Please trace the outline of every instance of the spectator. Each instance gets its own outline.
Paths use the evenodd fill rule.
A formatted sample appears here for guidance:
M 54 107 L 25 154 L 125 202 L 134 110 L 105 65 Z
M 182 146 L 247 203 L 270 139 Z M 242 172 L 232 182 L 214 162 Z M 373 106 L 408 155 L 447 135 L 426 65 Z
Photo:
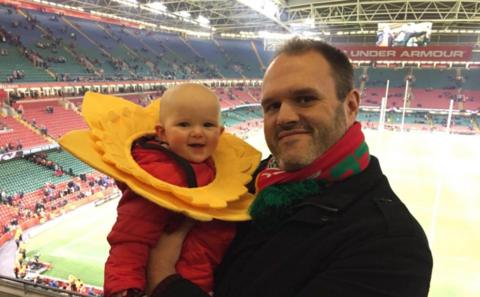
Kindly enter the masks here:
M 256 197 L 249 209 L 253 221 L 239 224 L 238 232 L 215 275 L 215 296 L 277 296 L 354 296 L 358 297 L 393 296 L 426 297 L 428 293 L 432 269 L 432 257 L 424 231 L 393 191 L 381 170 L 378 159 L 370 154 L 360 125 L 356 120 L 359 109 L 360 95 L 353 85 L 353 67 L 343 52 L 323 42 L 294 38 L 283 46 L 267 70 L 263 80 L 262 95 L 265 137 L 273 156 L 262 162 L 255 179 Z M 164 236 L 150 253 L 151 264 L 162 269 L 146 273 L 163 280 L 150 296 L 210 297 L 188 280 L 176 274 L 175 265 L 183 238 L 190 230 L 182 227 L 174 234 Z
M 25 114 L 24 113 L 24 108 L 22 104 L 19 104 L 16 110 L 18 114 L 19 113 L 21 115 Z
M 52 106 L 46 106 L 45 110 L 46 112 L 51 114 L 52 113 L 54 112 L 54 107 Z
M 48 131 L 47 127 L 43 124 L 41 124 L 39 128 L 40 131 L 42 135 L 46 135 L 44 136 L 48 135 Z

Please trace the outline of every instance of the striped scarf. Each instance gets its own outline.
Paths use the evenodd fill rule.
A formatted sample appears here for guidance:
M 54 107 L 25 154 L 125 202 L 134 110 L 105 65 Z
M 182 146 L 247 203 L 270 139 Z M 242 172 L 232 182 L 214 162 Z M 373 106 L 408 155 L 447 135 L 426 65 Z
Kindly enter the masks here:
M 250 214 L 254 222 L 262 222 L 270 224 L 280 220 L 288 209 L 302 200 L 306 195 L 310 195 L 319 192 L 321 188 L 345 179 L 361 172 L 368 166 L 370 158 L 369 151 L 359 122 L 355 122 L 347 131 L 341 139 L 313 162 L 309 165 L 299 170 L 290 172 L 283 171 L 277 167 L 277 163 L 273 158 L 268 162 L 267 167 L 258 174 L 256 182 L 257 197 L 250 207 Z

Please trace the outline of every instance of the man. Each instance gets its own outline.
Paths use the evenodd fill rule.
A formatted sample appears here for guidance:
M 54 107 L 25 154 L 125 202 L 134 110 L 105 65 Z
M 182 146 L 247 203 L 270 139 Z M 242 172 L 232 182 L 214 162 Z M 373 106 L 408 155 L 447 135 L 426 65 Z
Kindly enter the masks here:
M 292 39 L 282 48 L 267 70 L 262 86 L 262 106 L 264 110 L 264 132 L 272 157 L 262 163 L 257 173 L 257 197 L 250 210 L 252 222 L 239 224 L 238 233 L 215 275 L 215 296 L 242 297 L 361 296 L 369 297 L 382 296 L 415 297 L 427 296 L 431 277 L 432 259 L 427 240 L 421 227 L 391 189 L 386 178 L 382 173 L 377 159 L 369 155 L 359 123 L 355 121 L 359 106 L 359 92 L 353 88 L 353 69 L 347 57 L 340 51 L 320 41 Z M 189 227 L 183 227 L 169 237 L 162 237 L 156 249 L 152 250 L 149 274 L 154 297 L 208 296 L 188 281 L 175 274 L 174 265 L 179 244 Z

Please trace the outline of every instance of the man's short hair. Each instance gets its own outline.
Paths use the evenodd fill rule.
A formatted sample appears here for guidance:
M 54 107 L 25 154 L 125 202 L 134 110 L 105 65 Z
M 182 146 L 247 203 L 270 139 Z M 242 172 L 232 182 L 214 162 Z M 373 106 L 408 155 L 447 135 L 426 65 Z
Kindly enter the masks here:
M 353 67 L 345 53 L 329 44 L 325 42 L 311 39 L 301 39 L 297 37 L 294 37 L 281 46 L 277 51 L 275 55 L 275 58 L 282 54 L 289 55 L 300 55 L 312 51 L 316 52 L 322 55 L 330 65 L 332 75 L 335 81 L 336 93 L 338 99 L 342 102 L 344 101 L 347 95 L 354 87 L 354 78 Z

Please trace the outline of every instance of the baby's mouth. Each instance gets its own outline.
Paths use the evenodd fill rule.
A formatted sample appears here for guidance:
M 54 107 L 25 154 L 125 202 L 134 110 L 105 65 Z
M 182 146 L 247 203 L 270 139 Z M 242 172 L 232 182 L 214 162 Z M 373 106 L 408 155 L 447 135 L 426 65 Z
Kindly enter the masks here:
M 189 144 L 190 147 L 199 148 L 206 146 L 204 144 L 196 143 L 192 143 L 194 144 Z

